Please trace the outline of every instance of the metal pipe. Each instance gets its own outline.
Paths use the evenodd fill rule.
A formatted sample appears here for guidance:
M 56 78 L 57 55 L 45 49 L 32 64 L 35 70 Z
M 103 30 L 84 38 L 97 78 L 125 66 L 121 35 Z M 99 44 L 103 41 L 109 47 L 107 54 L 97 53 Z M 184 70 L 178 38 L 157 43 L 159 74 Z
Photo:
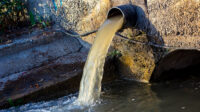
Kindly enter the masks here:
M 122 15 L 124 19 L 124 21 L 123 28 L 132 27 L 134 27 L 136 25 L 137 19 L 137 11 L 136 13 L 137 6 L 129 4 L 125 4 L 127 5 L 122 5 L 114 7 L 109 10 L 107 15 L 107 19 L 114 16 L 118 15 Z

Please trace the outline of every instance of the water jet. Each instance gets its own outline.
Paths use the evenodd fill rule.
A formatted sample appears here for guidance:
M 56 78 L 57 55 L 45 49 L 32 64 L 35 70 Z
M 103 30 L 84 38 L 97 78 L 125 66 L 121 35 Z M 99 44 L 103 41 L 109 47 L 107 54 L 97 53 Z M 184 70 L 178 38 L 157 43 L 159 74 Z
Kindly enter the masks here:
M 88 55 L 86 63 L 84 67 L 84 69 L 82 79 L 80 84 L 80 88 L 79 95 L 77 100 L 78 104 L 83 105 L 90 105 L 94 103 L 99 99 L 101 91 L 101 83 L 103 75 L 103 69 L 106 56 L 110 45 L 114 36 L 117 31 L 123 28 L 134 26 L 136 25 L 137 19 L 136 6 L 128 4 L 129 5 L 124 5 L 111 8 L 108 13 L 106 21 L 102 24 L 97 33 L 97 35 Z

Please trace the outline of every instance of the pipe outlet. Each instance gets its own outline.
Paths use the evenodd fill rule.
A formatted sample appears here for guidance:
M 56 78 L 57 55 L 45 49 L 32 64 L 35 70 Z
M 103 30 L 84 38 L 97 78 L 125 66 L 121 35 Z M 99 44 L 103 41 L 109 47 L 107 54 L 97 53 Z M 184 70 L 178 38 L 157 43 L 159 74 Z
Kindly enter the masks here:
M 134 27 L 136 25 L 137 19 L 137 11 L 136 13 L 137 6 L 129 4 L 125 5 L 122 5 L 114 7 L 109 10 L 107 15 L 107 19 L 113 17 L 113 16 L 122 15 L 124 19 L 123 28 Z

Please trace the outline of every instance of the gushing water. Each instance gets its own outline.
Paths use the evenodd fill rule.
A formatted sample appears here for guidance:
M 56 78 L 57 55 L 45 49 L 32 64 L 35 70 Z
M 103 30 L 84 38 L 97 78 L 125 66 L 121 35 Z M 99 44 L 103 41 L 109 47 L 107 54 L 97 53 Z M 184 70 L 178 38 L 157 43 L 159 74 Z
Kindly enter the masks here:
M 108 49 L 116 32 L 122 27 L 123 21 L 123 17 L 119 15 L 120 16 L 115 16 L 108 19 L 107 19 L 97 32 L 97 36 L 87 58 L 86 64 L 85 64 L 82 78 L 80 86 L 80 89 L 78 99 L 78 103 L 82 105 L 90 105 L 99 99 L 101 90 L 101 84 L 103 73 L 103 69 L 106 55 L 108 51 Z

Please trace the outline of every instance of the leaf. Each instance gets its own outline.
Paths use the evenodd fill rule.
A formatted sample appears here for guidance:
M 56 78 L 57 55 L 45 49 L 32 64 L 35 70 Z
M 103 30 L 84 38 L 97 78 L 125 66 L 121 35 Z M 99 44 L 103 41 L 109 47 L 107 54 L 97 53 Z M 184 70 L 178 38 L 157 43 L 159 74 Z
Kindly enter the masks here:
M 40 17 L 41 16 L 37 16 L 39 22 L 41 23 L 42 21 Z
M 45 22 L 42 22 L 42 24 L 45 28 L 46 26 Z
M 34 16 L 32 12 L 29 12 L 30 20 L 32 25 L 35 25 L 36 24 Z
M 40 16 L 38 16 L 38 20 L 40 24 L 41 23 L 45 28 L 46 26 L 46 25 L 44 21 L 43 22 Z
M 11 98 L 10 99 L 9 97 L 8 102 L 11 106 L 14 106 L 14 104 Z

